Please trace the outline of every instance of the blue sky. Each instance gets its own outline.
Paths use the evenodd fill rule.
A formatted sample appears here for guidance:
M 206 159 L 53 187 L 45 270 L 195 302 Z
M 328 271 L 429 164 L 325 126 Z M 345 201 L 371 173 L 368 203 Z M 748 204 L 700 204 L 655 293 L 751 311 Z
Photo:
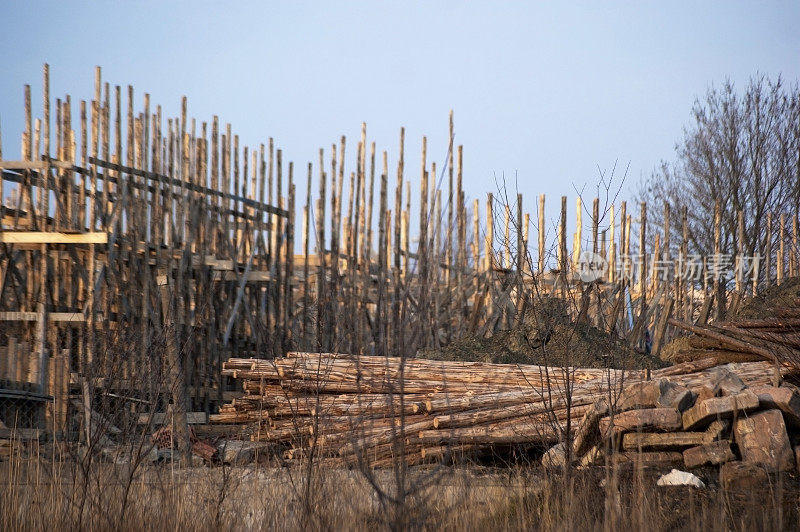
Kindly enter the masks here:
M 559 196 L 587 186 L 587 195 L 597 181 L 598 169 L 630 167 L 624 193 L 633 192 L 641 175 L 649 173 L 661 159 L 672 159 L 674 145 L 690 116 L 692 101 L 710 85 L 730 76 L 740 87 L 757 71 L 795 82 L 800 76 L 800 2 L 552 2 L 548 3 L 374 2 L 104 2 L 3 1 L 0 5 L 0 108 L 4 153 L 17 156 L 23 123 L 23 84 L 32 83 L 36 116 L 41 116 L 41 65 L 51 64 L 53 96 L 70 93 L 75 101 L 92 97 L 94 64 L 103 66 L 103 78 L 113 84 L 134 85 L 139 106 L 144 91 L 171 116 L 178 114 L 181 95 L 188 96 L 190 115 L 208 121 L 214 113 L 233 125 L 245 144 L 256 145 L 271 136 L 300 169 L 345 133 L 354 149 L 362 120 L 367 122 L 369 139 L 389 152 L 390 167 L 396 162 L 399 127 L 406 126 L 408 175 L 418 178 L 420 137 L 428 135 L 430 159 L 443 163 L 447 149 L 447 119 L 450 108 L 455 110 L 456 142 L 464 145 L 465 187 L 471 197 L 484 197 L 503 176 L 512 188 L 515 177 L 531 213 L 538 193 L 548 194 L 548 211 L 557 207 Z

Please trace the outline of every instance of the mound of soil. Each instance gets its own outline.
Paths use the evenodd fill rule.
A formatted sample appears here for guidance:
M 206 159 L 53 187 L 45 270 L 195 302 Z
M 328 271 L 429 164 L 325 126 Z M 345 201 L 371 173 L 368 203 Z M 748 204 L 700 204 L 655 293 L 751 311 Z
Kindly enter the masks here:
M 689 336 L 677 336 L 665 345 L 662 348 L 659 355 L 661 359 L 675 363 L 677 359 L 681 357 L 683 353 L 687 352 L 693 349 L 689 342 Z
M 760 319 L 774 316 L 774 312 L 776 308 L 797 307 L 800 299 L 800 277 L 791 277 L 784 280 L 781 285 L 775 285 L 760 293 L 751 299 L 747 304 L 743 306 L 735 316 L 734 319 Z
M 570 320 L 565 301 L 554 298 L 544 298 L 532 311 L 527 313 L 521 324 L 510 330 L 500 331 L 488 338 L 473 336 L 463 337 L 440 349 L 425 349 L 418 353 L 418 357 L 439 360 L 451 360 L 499 363 L 510 363 L 603 368 L 608 367 L 629 369 L 634 368 L 656 368 L 668 365 L 661 360 L 629 348 L 623 341 L 613 338 L 605 332 L 593 326 L 574 323 Z

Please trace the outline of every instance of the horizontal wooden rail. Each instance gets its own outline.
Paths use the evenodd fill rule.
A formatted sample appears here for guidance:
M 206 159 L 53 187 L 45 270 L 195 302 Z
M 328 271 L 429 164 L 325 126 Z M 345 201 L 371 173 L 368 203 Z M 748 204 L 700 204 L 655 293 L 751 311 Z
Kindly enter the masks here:
M 101 167 L 146 178 L 152 181 L 164 182 L 174 186 L 182 186 L 191 191 L 200 193 L 211 196 L 215 196 L 230 200 L 241 202 L 245 205 L 266 212 L 287 218 L 289 217 L 289 211 L 251 199 L 239 196 L 226 192 L 222 192 L 177 179 L 164 175 L 125 166 L 100 160 L 93 157 L 88 157 L 89 164 L 94 164 Z M 73 170 L 82 173 L 88 173 L 89 170 L 75 166 Z
M 106 244 L 108 241 L 108 234 L 104 232 L 72 233 L 54 232 L 19 231 L 2 231 L 0 234 L 0 243 L 15 244 L 15 243 L 24 244 Z

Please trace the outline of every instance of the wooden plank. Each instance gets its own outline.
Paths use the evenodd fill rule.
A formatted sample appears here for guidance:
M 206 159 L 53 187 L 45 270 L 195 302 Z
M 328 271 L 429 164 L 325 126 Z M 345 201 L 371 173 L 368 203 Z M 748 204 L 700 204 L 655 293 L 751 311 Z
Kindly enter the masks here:
M 38 312 L 0 312 L 0 321 L 38 321 Z
M 40 171 L 45 169 L 48 167 L 64 170 L 71 170 L 76 167 L 69 161 L 65 161 L 53 160 L 49 161 L 4 160 L 0 160 L 0 168 L 10 170 L 35 170 Z
M 48 321 L 57 322 L 81 322 L 86 321 L 82 312 L 55 312 L 46 314 Z M 0 321 L 38 321 L 39 317 L 39 312 L 22 312 L 0 312 Z
M 108 240 L 108 234 L 104 232 L 73 233 L 35 231 L 5 231 L 0 233 L 0 243 L 48 244 L 106 244 Z

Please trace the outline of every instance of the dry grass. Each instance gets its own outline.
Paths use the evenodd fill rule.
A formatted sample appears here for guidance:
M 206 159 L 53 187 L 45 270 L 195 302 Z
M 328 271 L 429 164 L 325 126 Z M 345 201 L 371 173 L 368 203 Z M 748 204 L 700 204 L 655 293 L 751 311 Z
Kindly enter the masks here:
M 608 473 L 602 468 L 570 475 L 548 474 L 537 467 L 518 467 L 502 470 L 474 466 L 441 468 L 432 476 L 430 469 L 411 469 L 407 486 L 416 479 L 433 478 L 436 482 L 406 491 L 405 497 L 398 497 L 392 470 L 380 471 L 374 478 L 376 485 L 358 471 L 311 468 L 311 477 L 306 477 L 308 469 L 273 466 L 179 468 L 170 465 L 134 467 L 96 462 L 85 468 L 76 460 L 43 455 L 0 462 L 0 530 L 50 529 L 135 530 L 301 529 L 305 530 L 426 529 L 474 530 L 493 529 L 582 530 L 616 529 L 657 530 L 693 529 L 714 530 L 746 529 L 775 530 L 798 526 L 798 480 L 786 476 L 761 490 L 736 494 L 716 489 L 711 471 L 704 477 L 711 485 L 710 489 L 655 488 L 658 472 L 625 470 Z M 390 495 L 382 499 L 377 493 L 384 490 Z

